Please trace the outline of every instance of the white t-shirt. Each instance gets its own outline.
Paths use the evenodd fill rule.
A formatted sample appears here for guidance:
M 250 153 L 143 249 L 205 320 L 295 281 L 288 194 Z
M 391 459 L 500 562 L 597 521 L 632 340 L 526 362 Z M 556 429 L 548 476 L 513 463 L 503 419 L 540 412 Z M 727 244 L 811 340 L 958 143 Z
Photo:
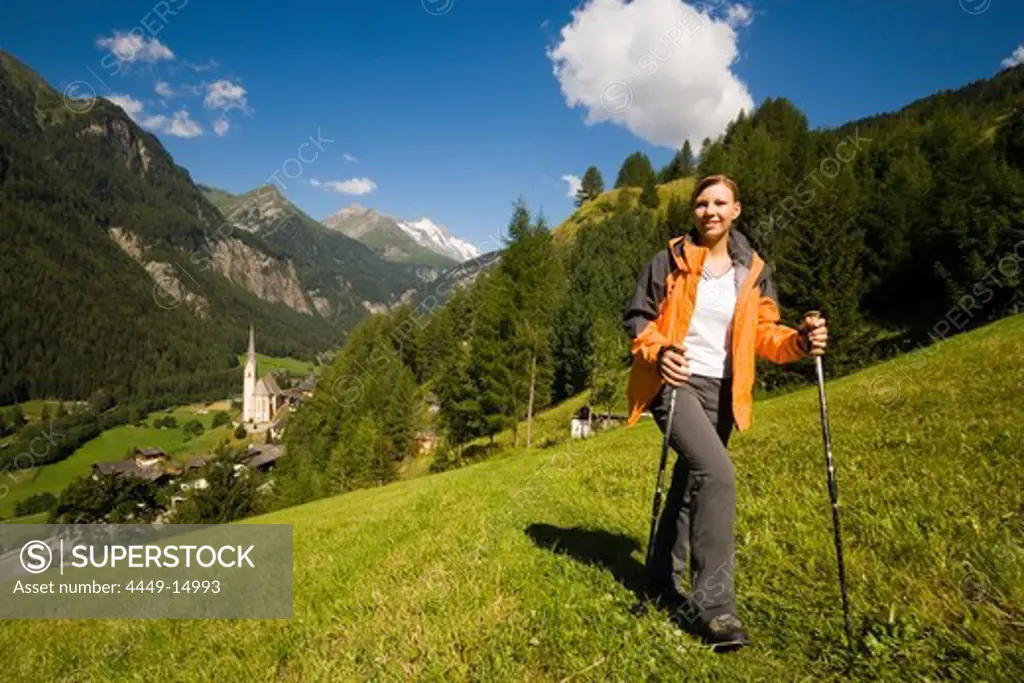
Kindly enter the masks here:
M 728 271 L 717 277 L 713 276 L 704 268 L 699 282 L 695 310 L 685 340 L 686 349 L 690 352 L 689 367 L 691 374 L 717 378 L 731 376 L 731 331 L 737 296 L 734 267 L 730 266 Z

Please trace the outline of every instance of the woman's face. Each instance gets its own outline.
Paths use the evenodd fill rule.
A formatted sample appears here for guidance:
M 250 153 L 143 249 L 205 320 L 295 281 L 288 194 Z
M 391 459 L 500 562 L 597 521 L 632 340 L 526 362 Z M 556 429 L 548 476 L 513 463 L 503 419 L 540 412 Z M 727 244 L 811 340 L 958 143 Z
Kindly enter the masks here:
M 704 189 L 697 198 L 694 207 L 694 223 L 703 238 L 714 242 L 727 233 L 732 223 L 740 214 L 741 210 L 740 203 L 735 200 L 732 192 L 727 185 L 719 182 Z

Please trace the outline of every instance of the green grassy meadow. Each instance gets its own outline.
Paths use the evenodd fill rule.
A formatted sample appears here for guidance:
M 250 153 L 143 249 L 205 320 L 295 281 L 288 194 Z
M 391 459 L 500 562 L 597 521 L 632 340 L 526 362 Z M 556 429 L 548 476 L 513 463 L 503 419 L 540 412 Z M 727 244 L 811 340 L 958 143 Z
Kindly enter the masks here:
M 301 376 L 306 376 L 314 372 L 315 364 L 310 362 L 288 357 L 272 357 L 257 353 L 257 364 L 258 372 L 260 377 L 269 372 L 284 372 L 292 375 Z M 239 355 L 239 361 L 243 368 L 247 360 L 247 354 L 243 353 Z
M 669 625 L 658 610 L 637 618 L 627 612 L 639 587 L 661 434 L 651 421 L 532 451 L 507 450 L 480 464 L 284 510 L 246 522 L 294 524 L 294 617 L 275 621 L 11 621 L 0 624 L 0 644 L 9 680 L 312 681 L 376 681 L 963 680 L 1015 681 L 1024 679 L 1024 458 L 1024 315 L 1019 315 L 828 384 L 828 393 L 857 655 L 846 657 L 815 387 L 756 403 L 753 429 L 732 438 L 738 493 L 736 585 L 741 614 L 754 643 L 734 655 L 715 655 Z
M 147 417 L 145 426 L 123 425 L 108 430 L 83 445 L 67 459 L 41 467 L 4 473 L 0 482 L 11 489 L 0 501 L 0 516 L 7 517 L 13 515 L 16 502 L 37 493 L 48 492 L 58 495 L 75 478 L 89 474 L 94 463 L 125 459 L 129 451 L 137 447 L 160 447 L 174 460 L 183 460 L 193 455 L 213 452 L 218 443 L 227 438 L 232 439 L 233 428 L 229 423 L 214 430 L 210 429 L 215 409 L 208 408 L 207 414 L 198 414 L 203 405 L 191 405 L 152 413 Z M 204 425 L 204 433 L 188 440 L 181 427 L 190 419 L 197 419 Z M 169 414 L 177 419 L 179 427 L 175 429 L 159 429 L 152 426 L 154 421 Z M 227 401 L 216 406 L 231 412 Z

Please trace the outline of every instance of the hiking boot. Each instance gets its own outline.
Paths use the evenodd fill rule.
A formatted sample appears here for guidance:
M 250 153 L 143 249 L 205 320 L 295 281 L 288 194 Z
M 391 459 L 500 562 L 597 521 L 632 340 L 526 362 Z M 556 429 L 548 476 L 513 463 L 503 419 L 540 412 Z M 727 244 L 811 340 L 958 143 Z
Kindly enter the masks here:
M 726 613 L 714 617 L 708 622 L 701 621 L 698 633 L 704 642 L 717 652 L 727 652 L 739 649 L 750 643 L 743 629 L 742 624 L 734 614 Z

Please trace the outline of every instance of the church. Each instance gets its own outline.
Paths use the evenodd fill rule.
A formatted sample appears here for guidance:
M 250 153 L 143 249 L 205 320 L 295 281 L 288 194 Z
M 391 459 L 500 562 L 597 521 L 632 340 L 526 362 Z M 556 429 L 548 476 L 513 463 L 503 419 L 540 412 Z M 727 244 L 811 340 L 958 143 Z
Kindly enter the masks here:
M 242 422 L 247 423 L 263 424 L 271 422 L 276 417 L 278 412 L 284 405 L 284 396 L 273 374 L 268 373 L 257 381 L 257 364 L 254 337 L 254 329 L 250 325 L 250 336 L 247 359 L 244 372 L 243 389 L 243 401 Z

